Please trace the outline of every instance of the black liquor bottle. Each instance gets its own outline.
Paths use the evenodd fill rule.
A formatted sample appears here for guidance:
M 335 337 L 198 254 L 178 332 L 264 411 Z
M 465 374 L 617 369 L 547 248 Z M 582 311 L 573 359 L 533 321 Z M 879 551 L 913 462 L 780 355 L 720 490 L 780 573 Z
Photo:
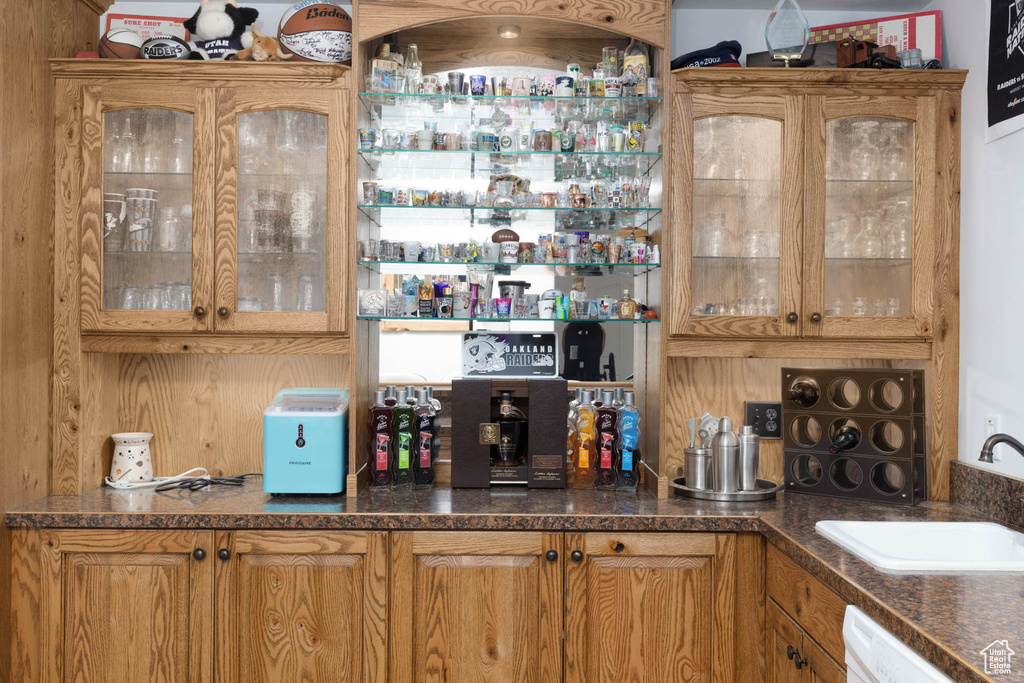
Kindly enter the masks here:
M 426 390 L 420 390 L 417 395 L 418 401 L 415 411 L 415 428 L 417 435 L 418 447 L 413 463 L 414 486 L 421 487 L 428 487 L 433 484 L 435 476 L 433 464 L 436 458 L 435 446 L 436 442 L 434 431 L 435 423 L 434 411 L 432 407 Z
M 829 448 L 830 453 L 834 454 L 855 448 L 861 442 L 861 432 L 857 427 L 847 424 L 839 429 L 831 440 L 831 444 Z
M 499 426 L 498 443 L 491 446 L 491 466 L 521 466 L 526 464 L 527 436 L 527 418 L 513 403 L 511 392 L 502 391 L 499 400 L 498 415 L 495 421 Z
M 394 438 L 393 431 L 393 419 L 392 408 L 386 404 L 385 391 L 376 391 L 374 403 L 370 410 L 369 430 L 370 438 L 368 453 L 368 461 L 371 487 L 391 487 L 393 480 L 392 471 Z
M 596 462 L 595 489 L 614 489 L 616 481 L 615 463 L 619 438 L 618 429 L 619 410 L 613 403 L 613 392 L 609 390 L 603 390 L 601 403 L 596 412 L 597 451 Z

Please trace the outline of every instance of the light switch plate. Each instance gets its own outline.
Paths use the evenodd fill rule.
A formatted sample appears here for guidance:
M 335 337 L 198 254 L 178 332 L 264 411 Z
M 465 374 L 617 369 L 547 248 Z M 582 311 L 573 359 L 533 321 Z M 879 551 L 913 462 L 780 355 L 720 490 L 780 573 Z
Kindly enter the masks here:
M 753 427 L 755 433 L 764 439 L 782 439 L 782 425 L 781 402 L 746 401 L 745 406 L 745 424 Z

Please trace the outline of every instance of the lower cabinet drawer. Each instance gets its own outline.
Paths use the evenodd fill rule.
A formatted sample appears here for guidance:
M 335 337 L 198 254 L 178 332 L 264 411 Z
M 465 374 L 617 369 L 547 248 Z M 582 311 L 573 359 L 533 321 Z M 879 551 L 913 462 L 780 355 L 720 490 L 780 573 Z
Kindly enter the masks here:
M 767 594 L 807 633 L 836 661 L 844 662 L 845 652 L 842 629 L 847 603 L 837 594 L 797 564 L 794 560 L 772 545 L 768 543 L 766 585 Z

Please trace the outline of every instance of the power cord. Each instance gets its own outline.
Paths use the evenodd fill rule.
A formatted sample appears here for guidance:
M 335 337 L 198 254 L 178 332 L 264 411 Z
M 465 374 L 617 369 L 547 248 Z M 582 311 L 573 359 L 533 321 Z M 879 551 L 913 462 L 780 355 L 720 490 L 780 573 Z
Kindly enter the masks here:
M 225 477 L 211 477 L 208 475 L 204 476 L 179 479 L 175 481 L 158 486 L 154 491 L 161 492 L 176 490 L 198 491 L 211 486 L 242 486 L 246 477 L 259 477 L 263 474 L 252 472 Z

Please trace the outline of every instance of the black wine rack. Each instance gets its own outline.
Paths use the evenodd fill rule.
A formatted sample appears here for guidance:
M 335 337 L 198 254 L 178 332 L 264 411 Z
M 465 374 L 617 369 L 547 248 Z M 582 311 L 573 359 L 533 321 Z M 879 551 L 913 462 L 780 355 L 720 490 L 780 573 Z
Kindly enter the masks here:
M 791 493 L 804 493 L 910 505 L 927 499 L 927 467 L 925 454 L 924 373 L 920 370 L 828 368 L 782 368 L 781 375 L 785 490 Z M 853 447 L 834 454 L 828 450 L 836 434 L 845 427 L 853 427 L 860 433 L 860 441 Z M 812 388 L 799 394 L 799 402 L 790 396 L 795 386 Z

